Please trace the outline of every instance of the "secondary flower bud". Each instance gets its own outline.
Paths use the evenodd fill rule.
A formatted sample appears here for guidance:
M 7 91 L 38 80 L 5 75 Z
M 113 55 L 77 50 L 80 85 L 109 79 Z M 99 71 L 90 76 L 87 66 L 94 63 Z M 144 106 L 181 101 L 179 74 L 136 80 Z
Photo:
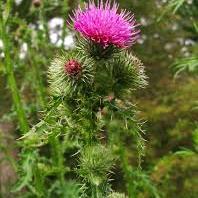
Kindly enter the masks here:
M 41 0 L 32 0 L 33 5 L 36 7 L 40 7 L 41 3 Z
M 70 76 L 78 76 L 76 75 L 80 74 L 81 70 L 81 64 L 77 61 L 73 59 L 71 60 L 70 60 L 65 64 L 65 68 L 63 69 L 65 69 L 65 73 L 69 75 Z

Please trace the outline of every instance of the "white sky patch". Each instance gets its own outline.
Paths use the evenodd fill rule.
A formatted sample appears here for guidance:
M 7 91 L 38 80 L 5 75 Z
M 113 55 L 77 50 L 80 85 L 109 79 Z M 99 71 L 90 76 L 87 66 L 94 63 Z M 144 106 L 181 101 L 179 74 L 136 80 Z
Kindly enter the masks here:
M 51 19 L 48 23 L 49 29 L 54 30 L 59 29 L 63 27 L 64 20 L 63 19 L 58 17 L 55 17 Z
M 24 59 L 26 57 L 28 49 L 28 47 L 27 43 L 23 43 L 21 46 L 19 56 L 20 59 Z
M 147 26 L 149 24 L 146 18 L 145 17 L 141 17 L 140 20 L 141 25 L 143 26 Z
M 156 38 L 160 38 L 160 35 L 157 33 L 156 32 L 153 36 L 153 38 L 158 39 Z
M 164 45 L 164 49 L 167 51 L 171 50 L 173 48 L 173 44 L 171 43 L 167 43 Z
M 38 28 L 40 30 L 44 30 L 44 25 L 43 24 L 39 22 L 38 25 L 39 23 Z
M 23 0 L 15 0 L 16 5 L 20 5 L 22 1 Z
M 48 22 L 49 34 L 50 39 L 51 43 L 59 47 L 63 45 L 65 49 L 69 49 L 74 47 L 74 37 L 72 33 L 68 33 L 68 35 L 66 35 L 64 39 L 62 39 L 62 35 L 64 26 L 64 22 L 65 22 L 62 18 L 56 17 L 54 18 L 53 18 Z
M 191 39 L 186 39 L 184 42 L 186 46 L 191 46 L 195 45 L 195 41 L 194 41 Z
M 54 18 L 53 18 L 48 22 L 49 34 L 50 39 L 51 43 L 56 45 L 58 47 L 62 45 L 62 40 L 61 40 L 63 29 L 62 31 L 63 27 L 64 21 L 62 18 L 56 17 Z
M 50 35 L 50 40 L 52 44 L 56 44 L 57 40 L 58 42 L 59 37 L 57 33 L 50 33 L 49 37 Z
M 0 57 L 3 58 L 5 57 L 5 55 L 3 51 L 1 54 L 0 52 Z
M 187 0 L 188 5 L 189 4 L 192 4 L 193 2 L 193 0 Z
M 0 49 L 4 48 L 3 47 L 3 42 L 0 38 Z
M 181 37 L 176 39 L 177 41 L 180 45 L 184 45 L 185 40 L 183 40 L 185 39 Z
M 172 28 L 173 31 L 177 31 L 179 28 L 178 24 L 176 23 L 174 23 L 171 28 Z
M 66 36 L 64 40 L 64 45 L 65 49 L 73 48 L 75 45 L 74 40 L 74 36 L 71 34 L 70 34 Z
M 4 52 L 2 52 L 3 47 L 4 45 L 3 46 L 3 42 L 0 38 L 0 58 L 4 58 L 5 56 Z

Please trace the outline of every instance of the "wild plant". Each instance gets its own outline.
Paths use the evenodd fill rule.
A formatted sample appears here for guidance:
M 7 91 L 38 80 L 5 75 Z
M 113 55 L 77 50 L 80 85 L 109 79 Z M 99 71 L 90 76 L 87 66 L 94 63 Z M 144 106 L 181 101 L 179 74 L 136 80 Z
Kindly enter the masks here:
M 68 197 L 115 198 L 128 197 L 132 198 L 137 197 L 140 189 L 147 189 L 152 196 L 158 197 L 157 191 L 141 168 L 141 159 L 144 154 L 144 144 L 142 124 L 138 119 L 136 107 L 132 98 L 137 88 L 144 88 L 147 83 L 142 62 L 132 53 L 128 50 L 137 40 L 140 34 L 139 25 L 136 21 L 133 14 L 124 10 L 118 11 L 118 4 L 100 1 L 96 4 L 90 1 L 83 9 L 79 7 L 72 16 L 69 25 L 77 32 L 75 49 L 68 51 L 62 51 L 55 55 L 48 70 L 49 89 L 51 100 L 43 114 L 42 120 L 20 139 L 19 143 L 22 147 L 20 165 L 20 178 L 14 190 L 16 192 L 24 189 L 24 195 L 28 197 Z M 126 185 L 120 190 L 124 193 L 117 192 L 113 182 L 119 183 L 114 176 L 120 171 L 120 179 Z

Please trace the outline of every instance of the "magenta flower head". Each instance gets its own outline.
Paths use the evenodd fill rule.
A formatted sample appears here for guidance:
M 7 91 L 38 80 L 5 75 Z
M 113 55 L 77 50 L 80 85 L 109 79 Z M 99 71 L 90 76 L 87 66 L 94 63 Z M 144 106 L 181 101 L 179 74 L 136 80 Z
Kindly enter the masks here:
M 110 1 L 105 2 L 104 4 L 102 0 L 97 4 L 91 1 L 85 5 L 85 9 L 83 10 L 80 8 L 74 12 L 74 17 L 72 18 L 74 25 L 74 29 L 87 39 L 100 44 L 105 48 L 111 45 L 116 46 L 120 48 L 124 48 L 129 46 L 136 42 L 139 37 L 140 30 L 137 28 L 138 24 L 137 24 L 133 14 L 124 10 L 118 11 L 118 4 L 114 3 L 113 2 L 112 6 Z

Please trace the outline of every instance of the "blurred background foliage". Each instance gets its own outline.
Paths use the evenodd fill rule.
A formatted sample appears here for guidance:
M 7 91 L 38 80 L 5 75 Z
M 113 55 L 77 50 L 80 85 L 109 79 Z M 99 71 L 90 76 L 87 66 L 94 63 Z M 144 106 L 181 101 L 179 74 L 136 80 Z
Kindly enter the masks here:
M 142 34 L 137 44 L 132 47 L 132 51 L 145 63 L 149 84 L 146 89 L 140 91 L 135 96 L 131 96 L 131 101 L 135 98 L 140 111 L 139 116 L 145 123 L 146 153 L 142 163 L 142 168 L 156 185 L 161 197 L 197 198 L 198 194 L 198 166 L 197 150 L 198 140 L 198 109 L 198 81 L 197 77 L 198 69 L 198 0 L 119 0 L 121 7 L 132 11 L 141 25 Z M 84 1 L 74 0 L 1 0 L 0 7 L 1 20 L 0 49 L 0 172 L 0 197 L 12 197 L 11 189 L 16 180 L 16 166 L 18 158 L 17 154 L 20 148 L 16 139 L 20 137 L 21 133 L 38 121 L 49 100 L 48 87 L 46 80 L 48 66 L 55 53 L 62 48 L 68 50 L 75 45 L 75 35 L 68 27 L 66 20 L 76 6 Z M 150 197 L 142 188 L 145 184 L 143 175 L 140 179 L 144 184 L 137 187 L 140 189 L 137 197 Z M 122 177 L 115 185 L 118 190 L 122 190 Z M 129 142 L 128 158 L 134 159 L 131 150 L 131 143 Z M 73 192 L 78 193 L 74 185 L 68 184 L 72 186 Z M 12 90 L 18 86 L 18 92 Z M 136 163 L 131 160 L 131 164 Z

